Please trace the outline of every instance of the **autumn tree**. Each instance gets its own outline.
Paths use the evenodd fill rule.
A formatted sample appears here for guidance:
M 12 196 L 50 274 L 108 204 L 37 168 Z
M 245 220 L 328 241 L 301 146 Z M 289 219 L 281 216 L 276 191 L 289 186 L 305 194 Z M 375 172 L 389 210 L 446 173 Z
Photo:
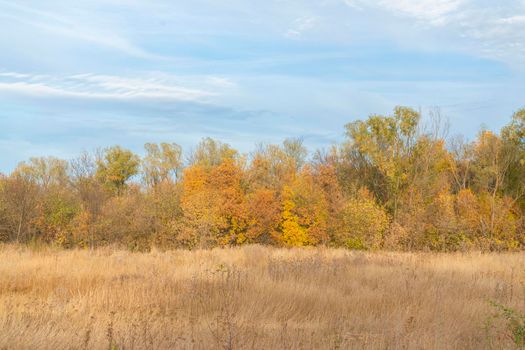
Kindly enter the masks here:
M 183 188 L 183 184 L 180 182 L 175 183 L 171 181 L 163 181 L 148 191 L 144 199 L 144 205 L 146 205 L 152 216 L 152 227 L 153 233 L 152 244 L 160 248 L 173 248 L 179 246 L 178 235 L 178 228 L 183 217 L 181 202 Z
M 97 245 L 103 245 L 112 244 L 124 247 L 130 250 L 139 251 L 146 251 L 150 249 L 153 243 L 154 233 L 154 217 L 152 208 L 138 187 L 131 185 L 128 189 L 125 194 L 109 198 L 104 204 L 97 221 Z
M 250 167 L 247 176 L 247 180 L 251 188 L 265 188 L 279 191 L 284 185 L 293 181 L 297 173 L 304 163 L 306 152 L 300 140 L 287 140 L 281 145 L 259 145 L 257 150 L 252 154 Z
M 366 121 L 356 121 L 346 125 L 346 134 L 348 138 L 346 146 L 346 151 L 351 163 L 360 168 L 361 172 L 360 177 L 364 185 L 374 192 L 379 199 L 388 207 L 395 221 L 398 212 L 400 197 L 407 184 L 409 158 L 416 142 L 417 130 L 421 114 L 412 109 L 404 107 L 396 107 L 392 116 L 371 115 Z
M 282 207 L 280 228 L 280 232 L 277 233 L 276 239 L 282 244 L 286 246 L 305 246 L 311 244 L 307 231 L 307 228 L 301 225 L 299 216 L 296 211 L 297 206 L 294 200 L 295 195 L 293 191 L 289 186 L 284 186 L 282 193 Z
M 525 145 L 525 108 L 522 108 L 513 114 L 511 121 L 508 126 L 504 127 L 502 131 L 502 135 L 504 139 L 508 140 L 520 145 Z
M 245 232 L 247 228 L 247 217 L 245 195 L 241 185 L 242 171 L 238 163 L 230 158 L 225 158 L 219 165 L 209 168 L 196 164 L 185 169 L 181 202 L 183 219 L 180 225 L 180 239 L 188 245 L 193 246 L 227 245 L 242 243 L 247 239 Z
M 504 215 L 498 209 L 499 198 L 505 196 L 504 191 L 505 180 L 517 155 L 510 151 L 505 141 L 495 134 L 489 131 L 482 131 L 479 136 L 474 146 L 475 158 L 473 165 L 473 171 L 474 175 L 473 186 L 474 190 L 481 196 L 486 203 L 487 209 L 490 213 L 483 223 L 483 229 L 484 235 L 494 235 L 498 229 L 496 225 L 498 221 L 498 215 Z
M 0 173 L 0 242 L 4 242 L 9 240 L 9 227 L 7 211 L 7 206 L 6 199 L 4 195 L 6 180 L 5 175 Z
M 139 170 L 140 161 L 139 157 L 128 150 L 124 149 L 119 146 L 114 146 L 105 150 L 103 155 L 97 159 L 97 176 L 106 186 L 117 194 L 122 194 L 128 180 L 132 177 L 138 174 Z
M 327 231 L 328 223 L 328 204 L 322 191 L 315 179 L 311 167 L 307 166 L 298 175 L 291 184 L 284 186 L 282 192 L 281 230 L 276 237 L 278 241 L 287 246 L 296 246 L 315 245 L 326 242 L 330 239 Z
M 317 152 L 311 158 L 300 139 L 287 139 L 281 144 L 261 145 L 246 157 L 227 144 L 209 138 L 203 139 L 183 162 L 182 149 L 175 143 L 146 144 L 143 159 L 117 145 L 94 154 L 85 153 L 69 162 L 55 158 L 32 158 L 19 164 L 12 173 L 0 176 L 0 240 L 7 242 L 40 242 L 69 247 L 94 247 L 112 244 L 135 250 L 147 250 L 154 246 L 163 249 L 180 248 L 205 248 L 255 243 L 282 246 L 304 246 L 327 245 L 352 249 L 392 249 L 450 251 L 474 249 L 489 250 L 520 250 L 525 243 L 525 110 L 518 110 L 500 133 L 484 130 L 471 142 L 458 138 L 447 140 L 439 112 L 420 122 L 421 114 L 410 108 L 396 107 L 391 115 L 376 115 L 346 125 L 346 142 Z
M 514 155 L 509 168 L 506 173 L 505 186 L 505 193 L 511 197 L 520 205 L 522 210 L 525 210 L 525 108 L 524 108 L 517 111 L 512 117 L 512 119 L 509 125 L 503 128 L 502 133 L 502 139 L 505 144 L 505 151 L 513 155 Z
M 74 239 L 77 245 L 83 247 L 88 246 L 93 249 L 97 243 L 99 234 L 98 223 L 105 203 L 111 196 L 113 192 L 108 188 L 103 179 L 98 175 L 98 171 L 97 156 L 84 152 L 83 154 L 69 162 L 69 178 L 73 193 L 76 195 L 80 202 L 80 211 L 75 218 L 73 233 Z
M 191 153 L 188 160 L 190 165 L 197 165 L 205 168 L 209 168 L 220 165 L 225 159 L 234 159 L 239 156 L 238 152 L 232 148 L 227 144 L 221 142 L 210 138 L 204 138 L 199 144 Z
M 16 241 L 32 239 L 36 239 L 55 242 L 59 235 L 67 236 L 68 226 L 75 212 L 75 200 L 68 190 L 67 162 L 53 157 L 46 158 L 32 158 L 28 161 L 20 163 L 11 175 L 4 188 L 9 208 L 12 225 L 17 227 L 11 231 L 16 233 Z
M 428 247 L 427 243 L 430 243 L 430 236 L 435 237 L 439 241 L 446 238 L 453 229 L 450 218 L 446 215 L 454 207 L 449 205 L 454 200 L 449 198 L 451 191 L 451 171 L 453 159 L 446 147 L 443 139 L 433 138 L 430 133 L 419 137 L 414 145 L 407 164 L 407 185 L 400 197 L 399 211 L 396 221 L 411 233 L 405 241 L 408 249 L 420 249 Z M 443 215 L 443 221 L 434 221 L 439 215 Z
M 184 171 L 181 200 L 182 220 L 178 222 L 175 228 L 176 235 L 176 239 L 180 244 L 191 248 L 201 246 L 207 246 L 212 244 L 215 236 L 214 228 L 213 224 L 214 208 L 210 203 L 210 197 L 207 188 L 208 174 L 204 167 L 197 165 L 187 167 Z
M 335 238 L 338 243 L 349 248 L 356 249 L 377 249 L 381 247 L 383 240 L 383 236 L 388 228 L 389 220 L 387 213 L 375 200 L 372 193 L 363 187 L 357 194 L 348 200 L 340 214 L 340 219 L 343 225 L 343 229 Z
M 242 170 L 238 164 L 232 159 L 226 159 L 222 164 L 212 169 L 209 175 L 208 185 L 209 191 L 213 199 L 213 204 L 216 210 L 216 223 L 218 238 L 219 245 L 227 245 L 244 243 L 247 238 L 245 233 L 247 228 L 247 215 L 245 193 L 241 185 L 242 175 Z
M 29 240 L 34 232 L 31 223 L 36 216 L 39 192 L 39 188 L 31 174 L 25 171 L 25 167 L 23 164 L 20 169 L 18 168 L 8 177 L 4 179 L 1 190 L 4 216 L 4 224 L 5 234 L 9 241 L 22 242 Z
M 474 154 L 474 148 L 472 144 L 468 142 L 461 136 L 456 136 L 450 140 L 450 144 L 449 148 L 451 153 L 452 159 L 450 171 L 453 179 L 453 187 L 456 193 L 460 191 L 468 189 L 470 187 L 472 179 L 472 166 Z
M 281 204 L 278 192 L 272 189 L 260 187 L 247 194 L 246 199 L 247 215 L 248 225 L 246 233 L 244 235 L 246 239 L 245 242 L 250 243 L 272 244 L 276 243 L 274 238 L 278 235 L 277 231 L 280 223 L 281 215 Z
M 43 241 L 63 246 L 68 246 L 74 243 L 72 239 L 73 221 L 79 210 L 79 203 L 78 199 L 74 194 L 70 186 L 70 182 L 68 177 L 69 165 L 67 161 L 51 157 L 47 158 L 31 158 L 29 162 L 20 164 L 17 171 L 27 177 L 32 179 L 33 183 L 38 187 L 39 196 L 36 204 L 36 217 L 32 220 L 33 238 Z
M 348 200 L 348 192 L 343 191 L 342 185 L 346 181 L 341 181 L 340 175 L 341 171 L 339 167 L 339 160 L 336 149 L 332 149 L 327 153 L 318 152 L 315 157 L 312 167 L 314 176 L 314 180 L 323 196 L 327 207 L 327 213 L 328 217 L 326 231 L 333 243 L 340 243 L 339 238 L 346 229 L 344 223 L 341 219 L 344 208 Z
M 176 180 L 181 176 L 182 162 L 182 150 L 180 146 L 174 143 L 163 143 L 159 144 L 147 143 L 144 147 L 146 151 L 146 155 L 142 161 L 143 175 L 145 183 L 150 187 L 154 187 L 164 181 L 172 180 Z
M 284 140 L 282 148 L 287 158 L 290 159 L 294 166 L 296 171 L 300 171 L 306 162 L 306 158 L 308 154 L 307 150 L 303 144 L 303 140 L 298 138 L 289 138 Z

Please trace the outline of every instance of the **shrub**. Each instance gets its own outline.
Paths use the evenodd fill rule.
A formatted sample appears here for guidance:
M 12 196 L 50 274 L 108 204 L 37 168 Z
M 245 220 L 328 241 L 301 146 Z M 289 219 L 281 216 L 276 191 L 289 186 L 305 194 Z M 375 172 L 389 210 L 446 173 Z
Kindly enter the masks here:
M 379 248 L 383 241 L 383 235 L 389 224 L 389 218 L 384 208 L 377 204 L 371 194 L 366 190 L 363 189 L 358 192 L 356 198 L 350 199 L 343 210 L 342 215 L 342 220 L 344 227 L 343 235 L 340 239 L 346 247 L 354 249 L 372 249 Z
M 520 349 L 525 349 L 525 313 L 519 311 L 509 307 L 492 301 L 491 304 L 496 310 L 498 312 L 492 317 L 504 321 L 504 326 L 505 328 L 501 331 L 506 338 L 512 341 L 515 346 Z M 491 324 L 489 324 L 489 329 L 495 327 Z

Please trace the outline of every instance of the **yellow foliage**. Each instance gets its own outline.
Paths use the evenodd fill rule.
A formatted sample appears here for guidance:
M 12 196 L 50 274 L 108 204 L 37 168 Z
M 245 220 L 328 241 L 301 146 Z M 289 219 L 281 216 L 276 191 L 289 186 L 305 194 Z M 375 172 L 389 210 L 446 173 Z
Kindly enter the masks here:
M 299 217 L 294 212 L 296 206 L 292 199 L 293 193 L 290 187 L 286 186 L 283 189 L 283 203 L 281 228 L 282 232 L 278 239 L 285 245 L 290 246 L 304 246 L 310 243 L 306 229 L 299 224 Z
M 183 222 L 178 228 L 180 240 L 191 246 L 226 245 L 246 242 L 245 232 L 248 225 L 245 196 L 241 186 L 241 170 L 234 160 L 228 158 L 218 165 L 210 168 L 205 168 L 199 165 L 190 166 L 184 173 L 183 191 L 181 201 L 183 216 Z
M 347 203 L 342 213 L 342 220 L 344 227 L 343 235 L 338 239 L 351 248 L 368 249 L 376 249 L 381 246 L 383 235 L 389 224 L 389 219 L 385 210 L 374 201 L 372 194 L 365 189 L 361 189 L 355 198 L 351 198 Z
M 281 218 L 281 208 L 277 193 L 274 191 L 269 189 L 259 188 L 247 196 L 248 228 L 244 238 L 247 243 L 273 243 L 273 237 L 277 236 L 276 230 L 277 231 Z

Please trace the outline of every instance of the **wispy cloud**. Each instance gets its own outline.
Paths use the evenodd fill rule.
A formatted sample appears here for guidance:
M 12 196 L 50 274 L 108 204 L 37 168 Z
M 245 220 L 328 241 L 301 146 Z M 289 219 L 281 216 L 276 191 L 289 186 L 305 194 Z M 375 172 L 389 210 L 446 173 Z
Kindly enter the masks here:
M 285 36 L 289 38 L 298 38 L 302 36 L 305 32 L 315 27 L 316 24 L 319 20 L 319 18 L 312 16 L 304 16 L 294 20 L 290 28 L 286 31 Z
M 525 23 L 525 15 L 519 15 L 515 16 L 512 16 L 504 18 L 499 19 L 498 21 L 499 23 L 508 24 L 518 24 Z
M 348 6 L 364 11 L 380 11 L 388 13 L 394 16 L 411 19 L 418 28 L 436 32 L 441 38 L 447 38 L 449 45 L 448 49 L 461 49 L 468 50 L 469 54 L 476 54 L 480 56 L 500 60 L 515 65 L 525 67 L 525 17 L 525 2 L 518 0 L 504 0 L 492 2 L 468 0 L 399 0 L 395 1 L 381 0 L 343 0 Z
M 234 85 L 225 78 L 211 77 L 198 77 L 202 84 L 207 86 L 211 90 L 186 87 L 177 82 L 177 77 L 170 76 L 165 74 L 151 74 L 138 78 L 133 78 L 107 75 L 87 74 L 81 74 L 66 76 L 32 75 L 13 72 L 0 73 L 0 90 L 15 93 L 33 95 L 40 97 L 66 97 L 96 99 L 155 99 L 205 102 L 207 98 L 217 95 L 217 91 L 211 91 L 217 86 L 223 87 L 227 84 Z
M 349 6 L 360 10 L 373 9 L 378 9 L 392 12 L 397 15 L 409 16 L 432 25 L 441 25 L 447 22 L 453 14 L 454 15 L 468 0 L 399 0 L 395 1 L 383 0 L 342 0 Z
M 457 12 L 466 2 L 465 0 L 407 0 L 387 1 L 383 0 L 379 1 L 378 5 L 397 13 L 411 16 L 419 20 L 433 25 L 440 26 L 449 22 Z
M 86 23 L 85 19 L 90 17 L 89 14 L 66 15 L 40 9 L 33 6 L 27 6 L 17 3 L 0 0 L 0 17 L 16 21 L 51 33 L 57 36 L 67 37 L 91 43 L 112 49 L 117 50 L 132 56 L 147 59 L 162 60 L 167 59 L 167 57 L 149 52 L 133 43 L 127 38 L 118 34 L 117 28 L 113 27 L 109 28 L 100 25 L 96 27 Z M 93 23 L 96 19 L 91 17 L 89 22 Z

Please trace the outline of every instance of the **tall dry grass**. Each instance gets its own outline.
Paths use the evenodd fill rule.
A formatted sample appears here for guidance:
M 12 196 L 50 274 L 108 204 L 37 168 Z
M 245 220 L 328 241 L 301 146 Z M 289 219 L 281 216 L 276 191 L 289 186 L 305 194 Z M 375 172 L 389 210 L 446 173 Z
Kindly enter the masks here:
M 325 249 L 291 250 L 252 246 L 236 249 L 139 253 L 109 250 L 85 251 L 56 251 L 49 249 L 34 251 L 22 247 L 5 246 L 0 248 L 0 348 L 13 349 L 285 349 L 454 349 L 513 348 L 497 320 L 489 318 L 494 311 L 489 300 L 519 308 L 524 301 L 525 257 L 521 254 L 482 254 L 364 253 Z

